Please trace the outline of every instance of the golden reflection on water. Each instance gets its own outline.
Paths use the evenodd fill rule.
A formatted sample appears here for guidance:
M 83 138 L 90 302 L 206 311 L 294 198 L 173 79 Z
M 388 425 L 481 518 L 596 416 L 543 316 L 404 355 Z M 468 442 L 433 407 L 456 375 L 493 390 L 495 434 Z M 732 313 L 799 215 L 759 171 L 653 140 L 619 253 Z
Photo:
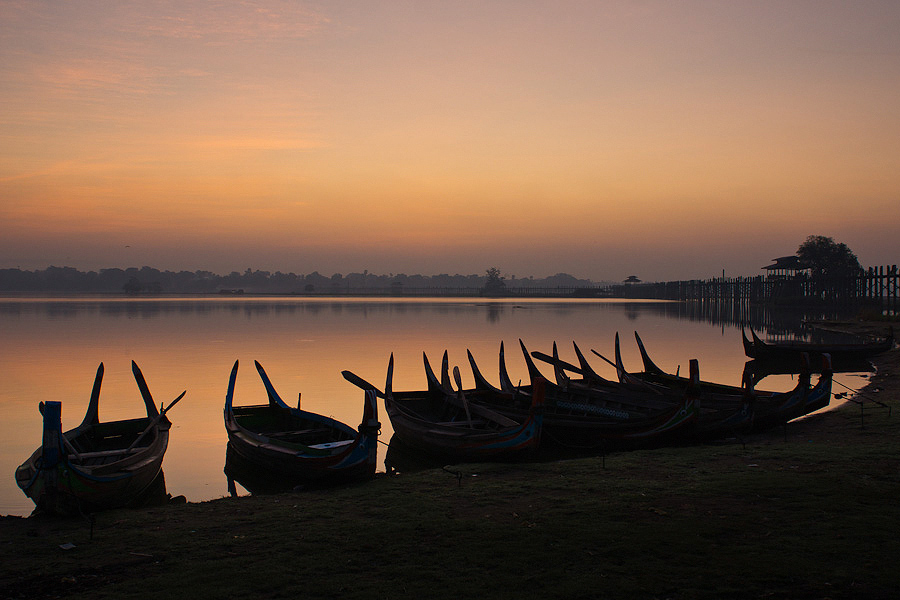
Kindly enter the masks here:
M 344 380 L 340 372 L 346 368 L 383 389 L 389 355 L 395 356 L 394 390 L 424 388 L 423 351 L 437 370 L 443 351 L 448 350 L 451 365 L 459 365 L 465 386 L 473 383 L 465 351 L 471 350 L 485 376 L 497 383 L 499 344 L 505 342 L 508 370 L 513 380 L 528 378 L 517 340 L 522 339 L 530 350 L 548 351 L 557 340 L 562 358 L 575 362 L 572 344 L 575 340 L 600 374 L 613 378 L 613 370 L 589 352 L 593 348 L 612 359 L 614 333 L 620 332 L 625 366 L 636 371 L 642 367 L 632 333 L 637 328 L 655 361 L 666 370 L 686 366 L 690 358 L 699 358 L 702 378 L 738 385 L 745 360 L 738 329 L 667 317 L 663 304 L 587 300 L 541 301 L 260 298 L 81 299 L 0 300 L 0 329 L 4 342 L 0 348 L 0 402 L 4 416 L 0 424 L 0 514 L 28 514 L 34 506 L 15 485 L 13 471 L 41 442 L 41 422 L 36 405 L 42 400 L 63 400 L 63 427 L 69 430 L 82 420 L 98 363 L 106 364 L 99 408 L 102 421 L 142 416 L 143 404 L 131 373 L 130 360 L 137 361 L 157 402 L 167 404 L 184 389 L 188 394 L 169 414 L 173 427 L 164 467 L 168 492 L 196 501 L 228 495 L 223 469 L 227 439 L 221 414 L 231 366 L 240 359 L 235 396 L 236 405 L 266 402 L 265 392 L 252 361 L 259 360 L 284 400 L 295 405 L 300 392 L 304 409 L 325 414 L 356 427 L 362 415 L 363 392 Z M 793 385 L 788 375 L 765 381 L 770 389 L 785 389 Z M 383 443 L 390 440 L 391 426 L 380 405 Z

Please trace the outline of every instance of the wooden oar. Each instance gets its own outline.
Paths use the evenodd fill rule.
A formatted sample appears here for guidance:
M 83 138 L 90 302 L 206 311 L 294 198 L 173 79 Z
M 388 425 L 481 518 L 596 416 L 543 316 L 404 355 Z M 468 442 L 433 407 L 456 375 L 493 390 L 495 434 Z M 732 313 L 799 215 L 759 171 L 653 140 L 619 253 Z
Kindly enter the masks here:
M 469 405 L 464 393 L 460 373 L 458 366 L 454 366 L 453 371 L 454 379 L 458 388 L 458 397 L 463 405 L 470 428 L 474 428 L 472 421 Z
M 632 376 L 623 369 L 620 370 L 624 373 L 628 383 L 642 387 L 659 395 L 664 395 L 663 391 L 647 382 Z M 620 367 L 610 360 L 593 349 L 590 351 L 596 355 L 619 371 Z
M 373 390 L 379 398 L 386 399 L 385 394 L 373 385 L 355 374 L 348 370 L 344 370 L 340 372 L 344 378 L 349 382 L 364 390 Z
M 506 416 L 478 403 L 470 404 L 463 394 L 458 394 L 448 393 L 444 395 L 450 401 L 458 401 L 464 404 L 464 408 L 467 408 L 467 416 L 470 412 L 486 420 L 492 421 L 503 427 L 511 427 L 520 425 L 520 423 L 507 417 Z M 457 384 L 462 391 L 461 382 L 461 378 Z
M 153 419 L 147 427 L 132 443 L 125 451 L 126 452 L 130 451 L 151 431 L 170 409 L 186 395 L 186 389 L 166 407 L 162 408 L 157 416 L 153 418 Z
M 565 370 L 585 376 L 588 375 L 583 369 L 561 359 L 557 355 L 556 357 L 548 355 L 539 351 L 532 351 L 530 356 L 547 363 L 555 367 L 559 367 Z

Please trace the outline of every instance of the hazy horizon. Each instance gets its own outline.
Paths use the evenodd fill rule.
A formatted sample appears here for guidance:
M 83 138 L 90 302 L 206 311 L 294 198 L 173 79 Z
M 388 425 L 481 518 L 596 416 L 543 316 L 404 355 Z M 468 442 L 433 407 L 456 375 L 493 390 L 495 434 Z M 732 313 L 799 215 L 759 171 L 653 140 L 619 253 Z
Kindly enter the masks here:
M 280 271 L 281 274 L 302 277 L 307 277 L 316 274 L 325 278 L 330 278 L 335 275 L 339 275 L 344 278 L 361 275 L 376 278 L 414 277 L 437 278 L 445 277 L 452 278 L 464 277 L 468 278 L 472 277 L 487 278 L 486 269 L 480 273 L 460 272 L 426 273 L 384 272 L 356 271 L 334 272 L 324 272 L 314 269 L 308 272 L 299 273 L 288 271 Z M 111 270 L 119 270 L 126 273 L 131 270 L 139 271 L 147 269 L 176 274 L 180 272 L 197 273 L 209 272 L 218 277 L 226 277 L 236 273 L 241 276 L 258 272 L 274 275 L 279 272 L 262 269 L 234 269 L 224 272 L 217 272 L 204 269 L 190 270 L 174 270 L 157 268 L 152 265 L 130 266 L 125 267 L 117 266 L 110 266 L 91 269 L 81 269 L 67 265 L 52 265 L 43 268 L 25 269 L 19 270 L 40 273 L 53 268 L 62 269 L 75 269 L 80 273 L 98 273 Z M 506 281 L 535 280 L 545 280 L 560 277 L 570 277 L 595 283 L 619 283 L 611 280 L 590 280 L 586 278 L 579 278 L 564 271 L 546 275 L 537 275 L 526 273 L 506 273 L 501 271 L 501 278 Z M 1 271 L 11 267 L 0 267 Z
M 755 275 L 774 258 L 793 254 L 808 235 L 824 235 L 847 244 L 865 267 L 896 263 L 900 253 L 896 211 L 900 188 L 900 3 L 886 0 L 725 3 L 704 0 L 619 2 L 502 0 L 448 2 L 236 0 L 213 4 L 83 0 L 61 3 L 0 0 L 0 98 L 0 268 L 43 269 L 51 265 L 90 270 L 131 265 L 173 270 L 359 273 L 480 274 L 494 265 L 507 275 L 544 277 L 563 272 L 595 281 L 699 279 L 725 275 Z

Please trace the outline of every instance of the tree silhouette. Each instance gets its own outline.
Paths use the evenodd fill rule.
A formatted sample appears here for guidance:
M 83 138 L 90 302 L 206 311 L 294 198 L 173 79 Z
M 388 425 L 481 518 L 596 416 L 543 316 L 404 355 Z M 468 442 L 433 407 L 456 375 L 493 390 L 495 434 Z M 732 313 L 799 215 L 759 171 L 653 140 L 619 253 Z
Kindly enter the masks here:
M 486 270 L 486 277 L 487 275 L 484 291 L 485 295 L 491 296 L 502 295 L 506 290 L 506 285 L 499 269 L 492 267 Z
M 799 247 L 797 253 L 802 267 L 810 269 L 811 277 L 827 277 L 855 275 L 861 272 L 862 268 L 855 254 L 843 243 L 837 243 L 830 237 L 818 235 L 810 235 Z

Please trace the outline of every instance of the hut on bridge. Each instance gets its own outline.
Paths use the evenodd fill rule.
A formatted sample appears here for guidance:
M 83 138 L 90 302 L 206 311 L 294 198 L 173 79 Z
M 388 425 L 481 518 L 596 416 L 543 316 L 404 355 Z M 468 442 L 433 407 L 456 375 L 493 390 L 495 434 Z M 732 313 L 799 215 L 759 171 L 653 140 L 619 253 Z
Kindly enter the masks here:
M 767 277 L 783 278 L 784 279 L 796 277 L 804 272 L 807 268 L 802 265 L 798 256 L 792 255 L 773 259 L 773 264 L 761 268 L 767 272 Z

